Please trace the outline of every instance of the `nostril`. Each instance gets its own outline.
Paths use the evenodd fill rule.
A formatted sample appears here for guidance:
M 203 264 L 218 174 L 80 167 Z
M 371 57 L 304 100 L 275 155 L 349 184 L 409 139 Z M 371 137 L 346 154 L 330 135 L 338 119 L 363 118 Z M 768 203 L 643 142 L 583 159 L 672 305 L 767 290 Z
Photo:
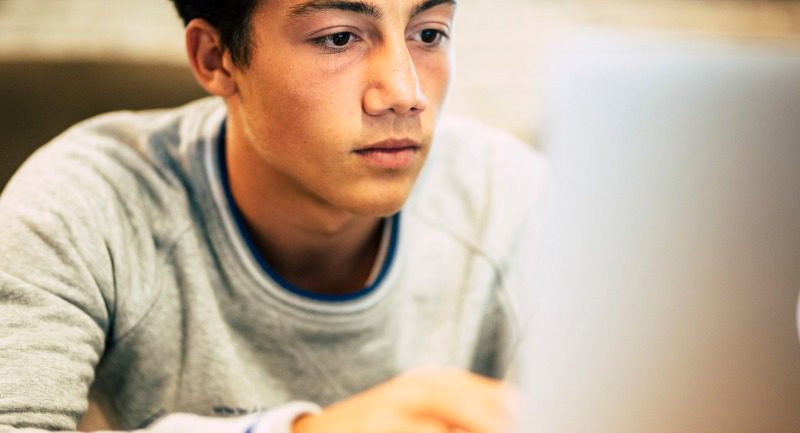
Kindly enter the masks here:
M 381 61 L 373 64 L 374 69 L 370 69 L 371 76 L 369 85 L 366 89 L 362 103 L 365 113 L 372 115 L 381 115 L 390 113 L 403 116 L 417 115 L 426 110 L 428 103 L 427 98 L 423 92 L 421 86 L 413 60 L 403 44 L 403 51 L 391 52 L 394 56 L 381 57 Z

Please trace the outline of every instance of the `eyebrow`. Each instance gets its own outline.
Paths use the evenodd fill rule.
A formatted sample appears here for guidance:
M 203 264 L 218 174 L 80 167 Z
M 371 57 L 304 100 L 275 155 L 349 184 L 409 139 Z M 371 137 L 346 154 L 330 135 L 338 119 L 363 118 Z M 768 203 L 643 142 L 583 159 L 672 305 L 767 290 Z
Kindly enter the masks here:
M 318 11 L 331 10 L 339 10 L 357 13 L 378 19 L 382 16 L 381 10 L 373 4 L 363 1 L 337 0 L 311 0 L 295 6 L 290 9 L 289 16 L 297 18 L 308 15 Z M 411 14 L 412 18 L 427 10 L 443 4 L 455 5 L 457 0 L 426 0 L 414 7 Z
M 443 4 L 456 5 L 456 0 L 427 0 L 414 7 L 411 14 L 412 18 L 430 9 Z
M 318 11 L 331 10 L 339 10 L 352 12 L 368 16 L 377 19 L 381 17 L 381 12 L 375 5 L 361 1 L 331 0 L 313 0 L 291 7 L 289 15 L 292 17 L 301 17 Z

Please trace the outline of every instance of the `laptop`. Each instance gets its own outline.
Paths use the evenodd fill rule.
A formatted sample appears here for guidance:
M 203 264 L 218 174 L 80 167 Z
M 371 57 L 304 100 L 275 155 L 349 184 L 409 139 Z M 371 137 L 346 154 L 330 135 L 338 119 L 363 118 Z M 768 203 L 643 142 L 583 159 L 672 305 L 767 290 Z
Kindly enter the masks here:
M 520 355 L 521 377 L 526 400 L 518 432 L 586 433 L 795 433 L 800 432 L 800 346 L 798 316 L 800 285 L 800 43 L 787 41 L 742 41 L 632 32 L 587 31 L 562 42 L 548 62 L 542 145 L 556 172 L 542 218 L 531 332 Z

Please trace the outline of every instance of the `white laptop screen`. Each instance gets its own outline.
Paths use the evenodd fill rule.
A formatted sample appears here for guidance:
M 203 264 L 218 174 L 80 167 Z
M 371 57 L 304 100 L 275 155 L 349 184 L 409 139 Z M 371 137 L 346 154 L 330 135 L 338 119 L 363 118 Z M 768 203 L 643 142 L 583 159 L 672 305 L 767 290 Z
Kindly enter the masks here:
M 588 34 L 562 46 L 551 61 L 543 146 L 552 159 L 556 175 L 550 202 L 545 213 L 536 292 L 538 306 L 522 364 L 526 391 L 530 394 L 521 431 L 571 433 L 800 432 L 800 355 L 796 313 L 800 283 L 800 46 L 781 43 L 740 43 L 630 34 Z

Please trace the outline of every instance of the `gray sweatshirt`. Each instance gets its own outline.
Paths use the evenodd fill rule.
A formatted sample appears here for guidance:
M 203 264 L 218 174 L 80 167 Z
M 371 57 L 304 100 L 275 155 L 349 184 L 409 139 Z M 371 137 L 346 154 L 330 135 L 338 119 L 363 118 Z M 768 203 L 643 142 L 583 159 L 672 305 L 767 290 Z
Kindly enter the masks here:
M 0 432 L 75 430 L 92 399 L 112 429 L 163 432 L 285 432 L 295 417 L 352 395 L 418 366 L 456 366 L 499 378 L 507 373 L 526 318 L 535 218 L 547 167 L 529 148 L 503 133 L 455 118 L 441 121 L 428 161 L 403 211 L 386 221 L 380 257 L 376 262 L 371 285 L 354 296 L 335 298 L 315 297 L 285 283 L 257 253 L 227 191 L 220 132 L 226 115 L 222 101 L 210 97 L 174 110 L 111 113 L 77 124 L 35 153 L 14 176 L 0 197 Z

